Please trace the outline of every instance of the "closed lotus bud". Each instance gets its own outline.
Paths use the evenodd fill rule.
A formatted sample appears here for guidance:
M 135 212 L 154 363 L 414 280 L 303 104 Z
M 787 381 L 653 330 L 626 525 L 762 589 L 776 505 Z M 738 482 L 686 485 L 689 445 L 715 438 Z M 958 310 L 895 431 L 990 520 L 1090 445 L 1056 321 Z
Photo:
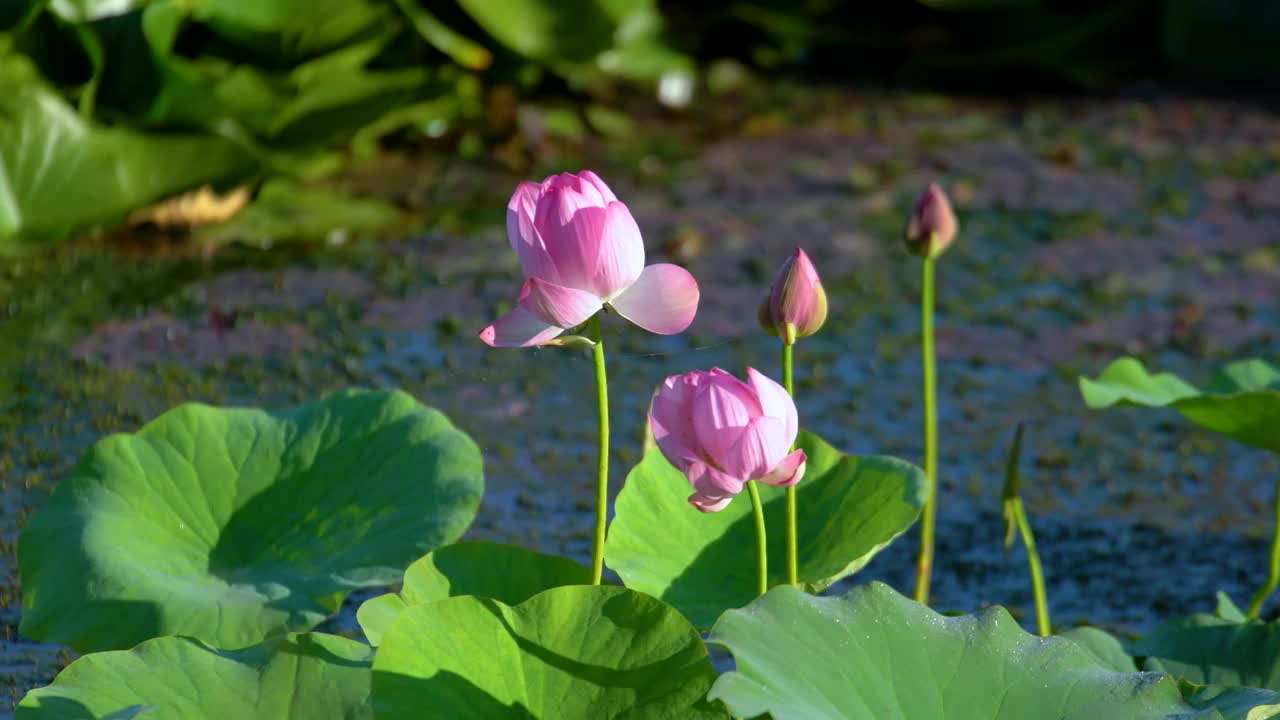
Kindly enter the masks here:
M 789 487 L 803 479 L 807 458 L 803 450 L 791 450 L 798 433 L 798 416 L 793 400 L 781 385 L 750 368 L 746 383 L 719 368 L 668 377 L 658 389 L 650 408 L 650 427 L 658 447 L 667 460 L 686 476 L 694 490 L 688 501 L 703 513 L 720 511 L 753 480 L 777 487 Z
M 917 202 L 908 222 L 906 233 L 906 242 L 908 250 L 913 254 L 927 258 L 936 258 L 950 246 L 958 232 L 958 223 L 945 192 L 935 183 L 931 183 Z
M 759 321 L 766 332 L 779 337 L 788 345 L 794 344 L 797 338 L 809 336 L 818 331 L 825 322 L 828 312 L 828 305 L 826 295 L 817 272 L 806 253 L 798 247 L 794 254 L 785 261 L 776 274 L 768 295 L 759 308 Z

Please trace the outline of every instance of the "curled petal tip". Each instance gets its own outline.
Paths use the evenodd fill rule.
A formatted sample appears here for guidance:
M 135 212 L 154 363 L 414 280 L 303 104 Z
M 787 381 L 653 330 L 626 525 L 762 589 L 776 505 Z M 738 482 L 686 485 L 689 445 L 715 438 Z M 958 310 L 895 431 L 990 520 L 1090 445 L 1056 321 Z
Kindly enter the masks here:
M 477 333 L 481 340 L 492 347 L 530 347 L 544 345 L 564 332 L 562 328 L 543 322 L 521 307 L 517 307 Z
M 716 498 L 699 493 L 695 493 L 687 499 L 693 507 L 704 513 L 710 513 L 717 512 L 725 508 L 731 502 L 732 496 L 728 497 Z
M 789 487 L 797 484 L 803 477 L 807 462 L 807 456 L 804 451 L 797 449 L 783 459 L 775 469 L 760 480 L 766 484 L 777 487 Z

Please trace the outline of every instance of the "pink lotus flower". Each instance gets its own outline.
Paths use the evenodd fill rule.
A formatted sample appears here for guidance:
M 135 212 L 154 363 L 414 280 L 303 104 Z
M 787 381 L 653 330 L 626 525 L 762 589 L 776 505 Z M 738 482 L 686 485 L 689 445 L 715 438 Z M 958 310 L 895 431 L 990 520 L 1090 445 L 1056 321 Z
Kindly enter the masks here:
M 688 501 L 703 513 L 721 510 L 753 479 L 778 487 L 792 486 L 802 478 L 807 458 L 803 450 L 790 451 L 798 432 L 797 412 L 792 399 L 782 386 L 753 369 L 748 369 L 749 382 L 744 382 L 718 368 L 668 377 L 655 395 L 650 413 L 650 423 L 655 441 L 665 457 L 687 476 L 695 491 Z
M 806 253 L 798 247 L 794 254 L 785 261 L 776 274 L 770 289 L 759 310 L 759 319 L 762 327 L 769 333 L 780 337 L 788 345 L 794 344 L 796 339 L 812 335 L 822 327 L 828 315 L 827 297 L 816 270 Z
M 517 307 L 480 332 L 480 338 L 491 346 L 520 347 L 547 345 L 567 330 L 580 325 L 606 306 L 637 325 L 656 334 L 676 334 L 687 328 L 695 315 L 700 293 L 696 281 L 686 270 L 671 264 L 644 265 L 645 254 L 640 231 L 628 209 L 596 174 L 588 170 L 576 175 L 568 173 L 548 177 L 540 184 L 521 182 L 512 197 L 507 210 L 507 233 L 526 277 Z

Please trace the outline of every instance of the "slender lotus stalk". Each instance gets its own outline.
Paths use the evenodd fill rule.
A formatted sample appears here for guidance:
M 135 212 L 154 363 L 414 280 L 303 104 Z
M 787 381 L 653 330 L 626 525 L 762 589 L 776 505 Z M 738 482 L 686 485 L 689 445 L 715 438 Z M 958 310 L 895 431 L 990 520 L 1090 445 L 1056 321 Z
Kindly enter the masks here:
M 607 515 L 609 453 L 609 427 L 606 367 L 599 315 L 606 308 L 648 331 L 666 335 L 683 332 L 693 320 L 700 295 L 695 279 L 684 269 L 670 264 L 644 265 L 645 253 L 639 229 L 628 208 L 594 172 L 584 171 L 577 175 L 566 173 L 546 178 L 542 183 L 521 183 L 513 194 L 507 209 L 507 233 L 526 277 L 517 307 L 478 333 L 484 343 L 499 347 L 525 347 L 551 345 L 591 345 L 593 350 L 599 429 L 596 517 L 592 567 L 594 584 L 601 584 Z M 563 334 L 585 323 L 589 337 Z
M 1003 492 L 1003 511 L 1006 523 L 1005 550 L 1012 549 L 1015 527 L 1020 534 L 1027 552 L 1037 618 L 1038 633 L 1045 637 L 1052 634 L 1047 595 L 1041 564 L 1034 537 L 1019 491 L 1019 466 L 1023 433 L 1023 426 L 1018 424 L 1008 457 Z
M 921 523 L 921 544 L 918 562 L 915 601 L 928 604 L 934 559 L 937 495 L 937 455 L 938 451 L 935 362 L 933 320 L 934 308 L 934 267 L 936 259 L 950 246 L 957 232 L 957 222 L 946 195 L 936 183 L 931 183 L 917 203 L 909 220 L 906 233 L 908 251 L 922 258 L 922 293 L 921 314 L 922 360 L 924 381 L 925 423 L 925 466 L 928 488 L 928 496 Z
M 588 322 L 588 338 L 594 342 L 593 354 L 598 420 L 598 452 L 596 498 L 596 511 L 592 563 L 592 572 L 593 584 L 600 584 L 602 580 L 607 521 L 609 458 L 609 410 L 606 367 L 604 345 L 600 328 L 600 317 L 597 313 Z
M 765 331 L 780 338 L 782 342 L 783 384 L 788 394 L 794 397 L 793 369 L 793 346 L 798 338 L 809 336 L 818 331 L 824 323 L 828 312 L 827 298 L 819 277 L 807 254 L 798 247 L 794 254 L 785 261 L 776 274 L 768 295 L 760 307 L 759 316 L 760 322 Z M 786 554 L 788 583 L 798 587 L 798 541 L 797 502 L 795 485 L 786 489 Z
M 1258 590 L 1252 599 L 1246 616 L 1251 619 L 1257 618 L 1263 605 L 1267 599 L 1280 583 L 1280 483 L 1277 482 L 1274 512 L 1275 525 L 1273 532 L 1268 578 L 1264 585 Z
M 718 512 L 745 489 L 750 496 L 756 528 L 759 594 L 768 590 L 768 555 L 763 511 L 757 481 L 777 487 L 791 487 L 803 477 L 807 458 L 803 450 L 792 450 L 798 429 L 798 418 L 793 400 L 783 387 L 753 369 L 748 369 L 748 382 L 744 382 L 718 368 L 668 377 L 659 388 L 651 407 L 649 419 L 656 443 L 665 457 L 688 478 L 694 490 L 688 501 L 702 512 Z

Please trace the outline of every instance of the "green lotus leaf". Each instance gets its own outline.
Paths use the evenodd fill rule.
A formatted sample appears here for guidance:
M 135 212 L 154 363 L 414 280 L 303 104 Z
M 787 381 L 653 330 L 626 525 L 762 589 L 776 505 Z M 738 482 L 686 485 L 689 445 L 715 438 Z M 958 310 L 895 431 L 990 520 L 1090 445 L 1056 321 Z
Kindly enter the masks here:
M 1219 618 L 1234 622 L 1242 623 L 1249 619 L 1247 615 L 1239 608 L 1228 594 L 1222 591 L 1216 593 L 1217 603 L 1215 613 Z
M 478 447 L 441 414 L 399 391 L 348 390 L 294 409 L 279 411 L 187 404 L 168 411 L 133 434 L 114 435 L 99 441 L 60 485 L 22 533 L 18 550 L 25 606 L 20 631 L 36 639 L 70 645 L 81 652 L 128 648 L 150 637 L 186 634 L 220 648 L 246 647 L 273 635 L 309 629 L 337 610 L 350 589 L 395 583 L 412 560 L 459 537 L 474 518 L 483 489 L 482 462 Z
M 727 648 L 734 656 L 738 670 L 720 676 L 708 697 L 723 700 L 735 716 L 752 717 L 769 712 L 774 720 L 949 720 L 1024 720 L 1043 717 L 1059 720 L 1214 718 L 1213 710 L 1198 714 L 1184 702 L 1173 679 L 1161 673 L 1113 672 L 1076 642 L 1058 637 L 1039 638 L 1026 633 L 1003 608 L 991 608 L 978 615 L 946 617 L 904 597 L 882 583 L 870 583 L 840 597 L 814 597 L 789 586 L 778 587 L 745 608 L 726 612 L 713 629 L 709 641 Z
M 1224 720 L 1269 720 L 1280 717 L 1280 694 L 1275 691 L 1257 688 L 1245 687 L 1203 686 L 1184 681 L 1179 684 L 1185 698 L 1194 708 L 1216 710 Z
M 371 716 L 369 704 L 372 652 L 367 645 L 344 638 L 315 632 L 275 637 L 255 646 L 233 651 L 217 650 L 191 638 L 166 637 L 149 640 L 131 650 L 96 653 L 79 658 L 62 671 L 50 686 L 30 691 L 18 706 L 15 720 L 125 720 L 136 717 L 177 720 L 362 720 Z
M 1111 671 L 1118 672 L 1136 672 L 1138 668 L 1134 658 L 1128 654 L 1121 642 L 1109 633 L 1095 627 L 1077 627 L 1060 633 L 1058 636 L 1072 641 L 1089 651 L 1102 666 Z
M 491 598 L 509 605 L 516 605 L 545 590 L 558 586 L 591 584 L 591 569 L 567 558 L 543 554 L 510 545 L 479 542 L 467 542 L 446 546 L 416 561 L 405 571 L 401 592 L 372 598 L 361 605 L 356 616 L 371 644 L 378 646 L 386 629 L 400 612 L 407 607 L 455 596 L 472 595 Z
M 1139 360 L 1125 357 L 1112 362 L 1096 380 L 1081 376 L 1078 385 L 1089 408 L 1098 409 L 1119 405 L 1174 408 L 1196 424 L 1245 444 L 1280 453 L 1280 370 L 1259 359 L 1231 363 L 1201 391 L 1171 373 L 1149 374 Z
M 517 53 L 536 60 L 551 61 L 588 62 L 615 44 L 615 31 L 620 23 L 611 17 L 609 5 L 616 5 L 628 12 L 643 12 L 651 0 L 623 0 L 607 3 L 596 0 L 562 0 L 555 2 L 540 0 L 459 0 L 459 5 L 473 20 L 496 40 Z
M 252 173 L 257 164 L 228 139 L 187 133 L 148 134 L 90 122 L 64 101 L 58 91 L 46 84 L 32 62 L 12 49 L 10 39 L 0 36 L 0 114 L 0 255 L 26 253 L 78 231 L 118 224 L 133 210 L 201 186 L 238 181 Z
M 1168 621 L 1127 648 L 1132 655 L 1146 657 L 1147 668 L 1164 670 L 1179 678 L 1198 684 L 1257 687 L 1280 691 L 1280 625 L 1256 620 L 1239 622 L 1207 614 L 1197 614 Z
M 745 605 L 757 596 L 755 530 L 750 503 L 745 493 L 719 512 L 704 514 L 689 505 L 690 484 L 657 450 L 651 450 L 629 475 L 617 499 L 606 545 L 606 564 L 619 574 L 626 586 L 656 596 L 675 606 L 698 627 L 709 627 L 724 610 Z M 907 462 L 887 457 L 843 455 L 815 435 L 801 431 L 798 444 L 808 455 L 805 476 L 796 488 L 800 581 L 815 593 L 864 567 L 879 551 L 915 523 L 928 496 L 924 472 Z M 785 582 L 785 494 L 783 489 L 760 485 L 769 542 L 770 585 Z
M 462 596 L 405 608 L 387 630 L 374 662 L 373 699 L 375 717 L 388 720 L 420 716 L 429 707 L 431 716 L 456 720 L 596 720 L 612 718 L 728 719 L 721 705 L 704 699 L 716 676 L 697 630 L 674 609 L 647 595 L 612 586 L 571 586 L 549 589 L 513 607 L 489 598 Z

